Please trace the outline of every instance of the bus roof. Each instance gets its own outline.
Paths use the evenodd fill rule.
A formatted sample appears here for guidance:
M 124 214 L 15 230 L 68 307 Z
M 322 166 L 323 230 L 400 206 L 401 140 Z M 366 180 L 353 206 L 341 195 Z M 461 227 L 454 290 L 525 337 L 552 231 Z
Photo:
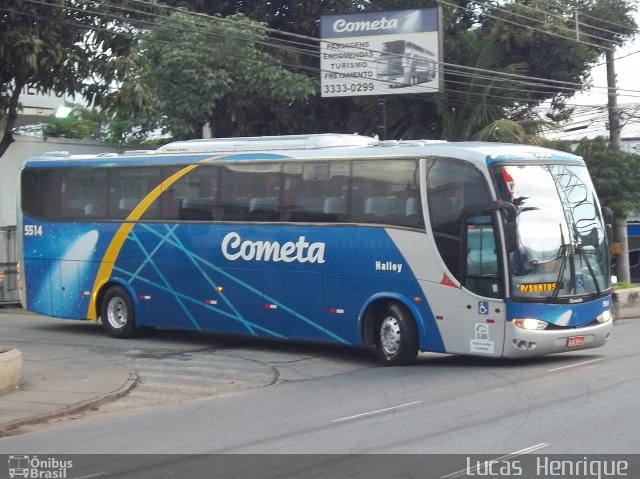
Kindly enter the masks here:
M 365 158 L 370 159 L 395 158 L 446 157 L 457 158 L 484 165 L 500 162 L 548 162 L 569 161 L 582 163 L 582 159 L 572 154 L 531 145 L 481 142 L 451 142 L 432 140 L 381 141 L 367 136 L 328 133 L 324 134 L 229 138 L 181 141 L 170 143 L 155 150 L 142 150 L 128 151 L 123 154 L 108 153 L 96 155 L 71 155 L 66 152 L 51 152 L 27 160 L 24 167 L 104 166 L 158 164 L 185 164 L 205 160 L 209 163 L 246 160 L 307 159 L 337 160 L 348 158 Z

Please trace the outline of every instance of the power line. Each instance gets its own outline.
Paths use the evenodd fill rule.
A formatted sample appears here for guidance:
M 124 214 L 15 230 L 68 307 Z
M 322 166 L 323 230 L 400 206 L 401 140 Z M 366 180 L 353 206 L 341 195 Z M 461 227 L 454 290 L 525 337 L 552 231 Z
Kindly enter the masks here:
M 568 18 L 521 3 L 514 3 L 511 5 L 517 5 L 521 7 L 537 13 L 541 13 L 548 17 L 554 18 L 563 22 L 569 23 L 572 21 Z M 548 23 L 547 21 L 532 17 L 499 7 L 494 3 L 493 9 L 500 12 L 527 20 L 544 25 Z M 554 24 L 555 27 L 567 31 L 569 35 L 567 38 L 578 38 L 574 30 L 564 25 L 558 25 Z M 615 35 L 617 33 L 612 31 L 597 27 L 582 23 L 582 25 L 592 29 L 598 30 Z M 579 34 L 597 40 L 605 41 L 605 38 L 583 32 Z M 486 1 L 484 2 L 480 2 L 481 5 L 491 5 L 490 1 Z M 579 21 L 577 25 L 581 25 Z
M 580 90 L 583 86 L 582 84 L 531 77 L 524 75 L 516 75 L 471 67 L 441 62 L 440 67 L 447 67 L 445 71 L 448 73 L 454 73 L 452 69 L 458 68 L 471 72 L 480 72 L 489 74 L 514 78 L 521 78 L 530 81 L 555 84 L 559 85 L 562 83 L 572 89 Z M 261 41 L 257 41 L 255 37 L 262 39 L 262 37 L 249 33 L 242 32 L 242 36 L 235 36 L 235 38 L 249 41 L 253 41 L 261 45 L 294 53 L 319 57 L 320 52 L 312 50 L 305 50 L 283 46 L 272 43 Z M 180 11 L 207 21 L 228 22 L 233 22 L 236 26 L 239 22 L 229 19 L 225 19 L 192 12 L 187 12 L 171 7 L 161 6 L 163 10 Z M 115 8 L 148 15 L 152 18 L 166 18 L 166 16 L 157 15 L 142 11 L 111 4 L 106 4 Z M 317 42 L 321 41 L 320 39 L 296 34 L 290 34 L 296 37 Z M 139 0 L 134 0 L 138 3 L 148 6 L 156 6 L 148 1 Z M 45 3 L 41 0 L 25 0 L 37 4 L 52 5 Z M 289 35 L 288 33 L 266 28 L 265 31 L 277 32 L 278 34 Z M 123 17 L 115 17 L 120 20 L 127 21 L 130 19 Z M 149 26 L 156 25 L 151 22 L 144 22 Z M 216 32 L 203 32 L 212 35 L 216 35 Z M 95 11 L 91 13 L 98 15 L 102 13 Z M 181 28 L 180 31 L 188 32 L 188 30 Z M 482 78 L 478 75 L 471 75 L 477 78 Z M 606 89 L 608 87 L 593 87 Z M 308 46 L 297 42 L 298 45 Z
M 573 16 L 564 16 L 547 11 L 522 3 L 512 3 L 512 5 L 517 5 L 528 10 L 545 15 L 570 24 L 577 22 L 578 31 L 580 26 L 594 30 L 598 30 L 613 36 L 624 34 L 623 33 L 596 26 L 579 20 L 580 16 L 586 17 L 601 21 L 624 30 L 628 30 L 630 35 L 637 33 L 638 29 L 633 29 L 627 26 L 615 22 L 611 22 L 588 15 L 575 9 L 569 11 L 574 14 Z M 552 7 L 565 10 L 567 6 L 552 2 L 542 2 Z M 584 35 L 598 40 L 607 41 L 605 38 L 585 33 L 580 30 L 580 35 Z M 496 3 L 495 9 L 507 13 L 515 15 L 515 12 L 498 7 Z M 545 24 L 545 20 L 540 20 L 522 15 L 518 15 L 527 19 Z M 485 5 L 490 3 L 491 0 L 484 2 Z M 575 19 L 575 13 L 579 16 L 577 20 Z
M 463 75 L 467 78 L 471 78 L 477 80 L 485 80 L 497 82 L 503 81 L 514 85 L 533 86 L 541 86 L 545 88 L 561 88 L 561 83 L 568 87 L 579 89 L 582 84 L 531 77 L 524 75 L 517 75 L 491 70 L 486 70 L 473 67 L 469 67 L 441 62 L 439 66 L 444 67 L 448 75 Z M 321 54 L 315 50 L 311 50 L 312 46 L 299 42 L 295 44 L 304 46 L 307 50 L 274 44 L 273 42 L 255 42 L 268 47 L 305 55 L 310 55 L 317 57 Z M 487 94 L 484 92 L 469 92 L 470 94 L 485 98 L 506 99 L 517 102 L 532 102 L 532 100 L 525 98 L 509 97 Z M 197 14 L 197 16 L 206 21 L 218 21 L 233 22 L 237 25 L 239 22 L 229 19 L 222 19 L 201 14 Z M 289 66 L 315 73 L 322 72 L 321 69 L 299 65 L 283 64 Z M 241 37 L 236 34 L 231 38 L 250 41 L 255 41 L 255 38 L 263 38 L 260 36 L 243 34 Z M 168 17 L 162 15 L 158 15 L 133 9 L 127 9 L 135 13 L 143 13 L 150 18 L 158 19 L 159 18 L 163 19 Z M 94 14 L 129 22 L 131 18 L 104 14 L 94 11 Z M 523 91 L 530 93 L 548 94 L 554 92 L 516 89 L 511 88 L 512 91 Z M 302 38 L 316 42 L 322 41 L 316 38 L 292 34 L 297 38 Z M 26 0 L 32 3 L 50 6 L 58 6 L 35 0 Z M 288 33 L 266 28 L 265 31 L 275 32 L 286 36 Z M 469 84 L 466 82 L 461 82 L 449 79 L 447 82 L 453 84 Z M 452 104 L 461 104 L 450 95 L 449 100 Z M 454 92 L 458 98 L 464 98 L 463 92 Z M 155 26 L 153 22 L 146 21 L 142 24 L 149 26 Z M 140 0 L 137 3 L 148 5 L 156 5 Z M 184 28 L 179 29 L 175 29 L 179 31 L 189 32 L 192 31 Z M 107 4 L 109 6 L 122 9 L 119 5 Z M 81 25 L 89 30 L 96 29 L 89 26 Z M 458 73 L 456 69 L 467 72 L 469 73 Z M 556 85 L 544 85 L 545 81 Z M 203 32 L 212 35 L 217 35 L 213 32 Z M 166 42 L 165 43 L 178 46 L 176 43 Z M 83 8 L 82 13 L 88 13 Z M 108 30 L 111 34 L 115 32 Z M 210 46 L 206 50 L 211 50 Z M 239 60 L 243 57 L 237 57 Z M 142 23 L 138 19 L 137 22 Z M 633 92 L 637 91 L 629 90 Z
M 636 29 L 632 29 L 627 26 L 601 17 L 597 17 L 593 16 L 581 11 L 579 15 L 596 21 L 600 23 L 603 23 L 622 29 L 630 30 L 629 35 L 637 34 L 640 30 L 636 27 Z M 540 3 L 546 4 L 548 6 L 563 9 L 567 6 L 561 4 L 556 1 L 546 0 L 536 0 Z M 586 24 L 591 28 L 597 28 L 592 25 Z
M 484 16 L 517 26 L 528 28 L 535 31 L 578 43 L 600 49 L 610 50 L 612 48 L 574 38 L 571 36 L 562 35 L 548 30 L 545 30 L 504 18 L 489 14 L 485 14 Z M 437 0 L 437 2 L 457 9 L 468 10 L 466 11 L 475 12 L 471 7 L 465 7 L 451 3 L 445 0 Z M 508 13 L 533 20 L 529 17 L 511 12 Z M 569 28 L 562 28 L 569 32 L 573 33 Z M 539 23 L 545 23 L 535 20 L 535 21 Z

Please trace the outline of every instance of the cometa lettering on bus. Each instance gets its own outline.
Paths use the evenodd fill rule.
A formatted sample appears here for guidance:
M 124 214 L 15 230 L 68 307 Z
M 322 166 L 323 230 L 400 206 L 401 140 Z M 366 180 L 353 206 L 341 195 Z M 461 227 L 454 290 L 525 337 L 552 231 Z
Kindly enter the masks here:
M 239 259 L 247 261 L 255 261 L 294 262 L 325 263 L 324 259 L 325 243 L 318 242 L 314 243 L 307 242 L 305 236 L 300 236 L 296 242 L 290 241 L 281 245 L 278 241 L 257 241 L 243 240 L 237 232 L 231 232 L 225 236 L 222 242 L 222 252 L 225 258 L 232 261 Z

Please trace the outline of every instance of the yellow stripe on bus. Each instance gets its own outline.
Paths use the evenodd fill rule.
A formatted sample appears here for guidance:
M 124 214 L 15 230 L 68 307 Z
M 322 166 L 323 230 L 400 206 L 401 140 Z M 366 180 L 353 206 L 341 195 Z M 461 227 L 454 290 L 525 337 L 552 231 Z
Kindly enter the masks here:
M 165 190 L 183 176 L 199 166 L 195 164 L 183 168 L 163 181 L 146 195 L 135 207 L 127 217 L 124 223 L 120 226 L 110 243 L 103 257 L 94 281 L 87 313 L 87 319 L 94 320 L 98 319 L 98 314 L 96 306 L 98 293 L 103 285 L 108 281 L 111 276 L 115 262 L 126 239 L 138 220 L 140 219 L 150 206 L 160 195 Z M 217 159 L 219 157 L 212 157 L 200 161 L 199 163 L 203 163 Z

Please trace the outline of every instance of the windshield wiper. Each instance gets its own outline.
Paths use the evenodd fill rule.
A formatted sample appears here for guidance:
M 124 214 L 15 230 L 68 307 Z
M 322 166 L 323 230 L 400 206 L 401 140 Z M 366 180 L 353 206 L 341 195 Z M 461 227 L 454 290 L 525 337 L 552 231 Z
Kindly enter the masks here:
M 574 230 L 574 234 L 576 237 L 576 248 L 581 257 L 583 258 L 589 272 L 594 282 L 598 295 L 602 294 L 601 293 L 601 289 L 598 280 L 597 276 L 593 268 L 586 252 L 582 244 L 575 222 L 573 222 L 572 226 Z
M 559 255 L 562 258 L 556 281 L 556 287 L 551 296 L 550 299 L 554 300 L 558 297 L 561 284 L 566 268 L 567 261 L 571 256 L 572 260 L 569 262 L 571 282 L 571 288 L 568 293 L 577 294 L 576 275 L 575 263 L 573 259 L 575 251 L 583 259 L 596 288 L 596 294 L 600 295 L 602 291 L 596 274 L 580 239 L 575 223 L 571 223 L 574 231 L 575 238 L 568 245 L 565 240 L 561 225 L 560 224 L 561 234 L 561 243 Z
M 549 298 L 549 300 L 554 300 L 558 297 L 561 285 L 564 283 L 562 280 L 565 271 L 568 258 L 573 256 L 570 246 L 572 245 L 565 242 L 565 240 L 561 222 L 559 223 L 561 242 L 559 253 L 559 257 L 561 257 L 561 261 L 556 282 L 556 286 L 552 294 Z M 575 265 L 573 261 L 569 262 L 571 278 L 572 289 L 575 293 Z

